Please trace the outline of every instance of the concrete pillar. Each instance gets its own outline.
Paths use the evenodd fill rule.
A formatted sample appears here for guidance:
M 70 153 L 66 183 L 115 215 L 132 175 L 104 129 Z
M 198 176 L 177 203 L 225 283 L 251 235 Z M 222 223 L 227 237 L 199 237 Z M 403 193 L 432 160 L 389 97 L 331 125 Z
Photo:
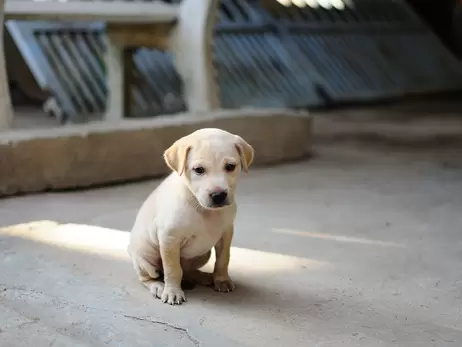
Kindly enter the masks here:
M 122 46 L 115 43 L 109 38 L 105 57 L 108 94 L 105 115 L 105 120 L 110 121 L 116 121 L 124 118 L 130 116 L 131 101 L 132 73 L 132 49 L 126 49 Z
M 183 92 L 189 112 L 199 112 L 208 111 L 220 108 L 219 93 L 216 78 L 216 72 L 213 62 L 213 30 L 217 19 L 219 0 L 182 0 L 180 8 L 178 21 L 171 38 L 170 45 L 170 50 L 174 55 L 174 61 L 177 71 L 182 78 L 183 82 Z
M 6 71 L 4 45 L 3 35 L 4 25 L 4 8 L 5 0 L 0 0 L 0 131 L 8 129 L 12 126 L 13 114 L 8 79 Z

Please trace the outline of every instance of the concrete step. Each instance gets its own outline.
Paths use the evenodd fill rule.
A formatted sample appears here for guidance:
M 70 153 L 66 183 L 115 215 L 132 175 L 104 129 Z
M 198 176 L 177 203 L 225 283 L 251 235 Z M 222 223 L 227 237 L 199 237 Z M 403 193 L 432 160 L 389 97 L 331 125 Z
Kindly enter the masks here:
M 372 107 L 354 108 L 326 111 L 316 111 L 312 113 L 314 121 L 313 127 L 314 131 L 314 141 L 320 143 L 331 143 L 354 142 L 368 144 L 379 144 L 421 146 L 455 146 L 462 147 L 462 101 L 454 100 L 441 100 L 439 101 L 422 101 L 415 103 L 404 103 Z

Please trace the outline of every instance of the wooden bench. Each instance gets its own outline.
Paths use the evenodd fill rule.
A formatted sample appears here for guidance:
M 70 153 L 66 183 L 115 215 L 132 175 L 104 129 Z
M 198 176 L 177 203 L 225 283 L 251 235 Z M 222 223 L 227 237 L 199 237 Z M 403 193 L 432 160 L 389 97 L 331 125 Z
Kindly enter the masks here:
M 183 81 L 183 95 L 189 111 L 208 111 L 219 107 L 219 100 L 212 58 L 212 34 L 218 11 L 219 0 L 188 0 L 164 2 L 160 0 L 143 1 L 105 0 L 69 0 L 65 2 L 54 0 L 35 1 L 31 0 L 6 0 L 4 7 L 4 18 L 18 20 L 62 21 L 92 21 L 105 22 L 109 41 L 106 57 L 108 85 L 108 102 L 106 108 L 106 119 L 117 120 L 130 114 L 131 96 L 131 64 L 133 50 L 139 47 L 149 47 L 171 52 L 174 58 L 174 65 Z

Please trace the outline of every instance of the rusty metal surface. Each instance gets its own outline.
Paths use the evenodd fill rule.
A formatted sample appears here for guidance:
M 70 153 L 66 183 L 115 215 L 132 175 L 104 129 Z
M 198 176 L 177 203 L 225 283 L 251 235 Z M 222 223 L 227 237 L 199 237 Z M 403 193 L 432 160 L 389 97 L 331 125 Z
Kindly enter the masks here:
M 340 10 L 333 7 L 279 8 L 271 13 L 261 8 L 258 0 L 222 0 L 215 36 L 215 60 L 217 65 L 222 105 L 228 108 L 248 106 L 267 107 L 307 107 L 347 101 L 360 101 L 404 95 L 417 92 L 453 90 L 462 88 L 462 66 L 443 46 L 430 31 L 403 2 L 396 0 L 357 0 Z M 71 121 L 82 121 L 100 116 L 104 111 L 107 90 L 103 57 L 106 39 L 103 24 L 65 24 L 30 22 L 14 22 L 7 26 L 21 51 L 31 56 L 29 64 L 43 87 L 51 89 Z M 136 116 L 150 116 L 181 111 L 186 107 L 181 97 L 181 80 L 174 70 L 171 55 L 159 51 L 141 48 L 134 55 L 135 84 L 133 90 Z

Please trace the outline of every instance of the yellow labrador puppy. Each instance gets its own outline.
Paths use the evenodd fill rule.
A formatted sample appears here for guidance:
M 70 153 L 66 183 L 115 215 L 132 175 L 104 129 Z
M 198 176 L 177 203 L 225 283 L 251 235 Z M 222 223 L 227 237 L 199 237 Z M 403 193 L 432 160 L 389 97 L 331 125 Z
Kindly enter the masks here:
M 128 251 L 139 279 L 151 292 L 154 296 L 171 305 L 184 303 L 185 295 L 181 287 L 182 279 L 205 285 L 213 285 L 215 290 L 225 292 L 233 291 L 235 287 L 228 274 L 231 241 L 233 236 L 233 226 L 236 213 L 235 190 L 238 177 L 241 170 L 246 171 L 254 159 L 254 150 L 248 143 L 238 136 L 219 129 L 208 128 L 197 131 L 176 141 L 164 154 L 165 163 L 172 169 L 172 173 L 152 192 L 139 211 L 132 229 Z M 212 248 L 215 248 L 216 258 L 213 275 L 198 270 L 207 263 L 210 257 Z

